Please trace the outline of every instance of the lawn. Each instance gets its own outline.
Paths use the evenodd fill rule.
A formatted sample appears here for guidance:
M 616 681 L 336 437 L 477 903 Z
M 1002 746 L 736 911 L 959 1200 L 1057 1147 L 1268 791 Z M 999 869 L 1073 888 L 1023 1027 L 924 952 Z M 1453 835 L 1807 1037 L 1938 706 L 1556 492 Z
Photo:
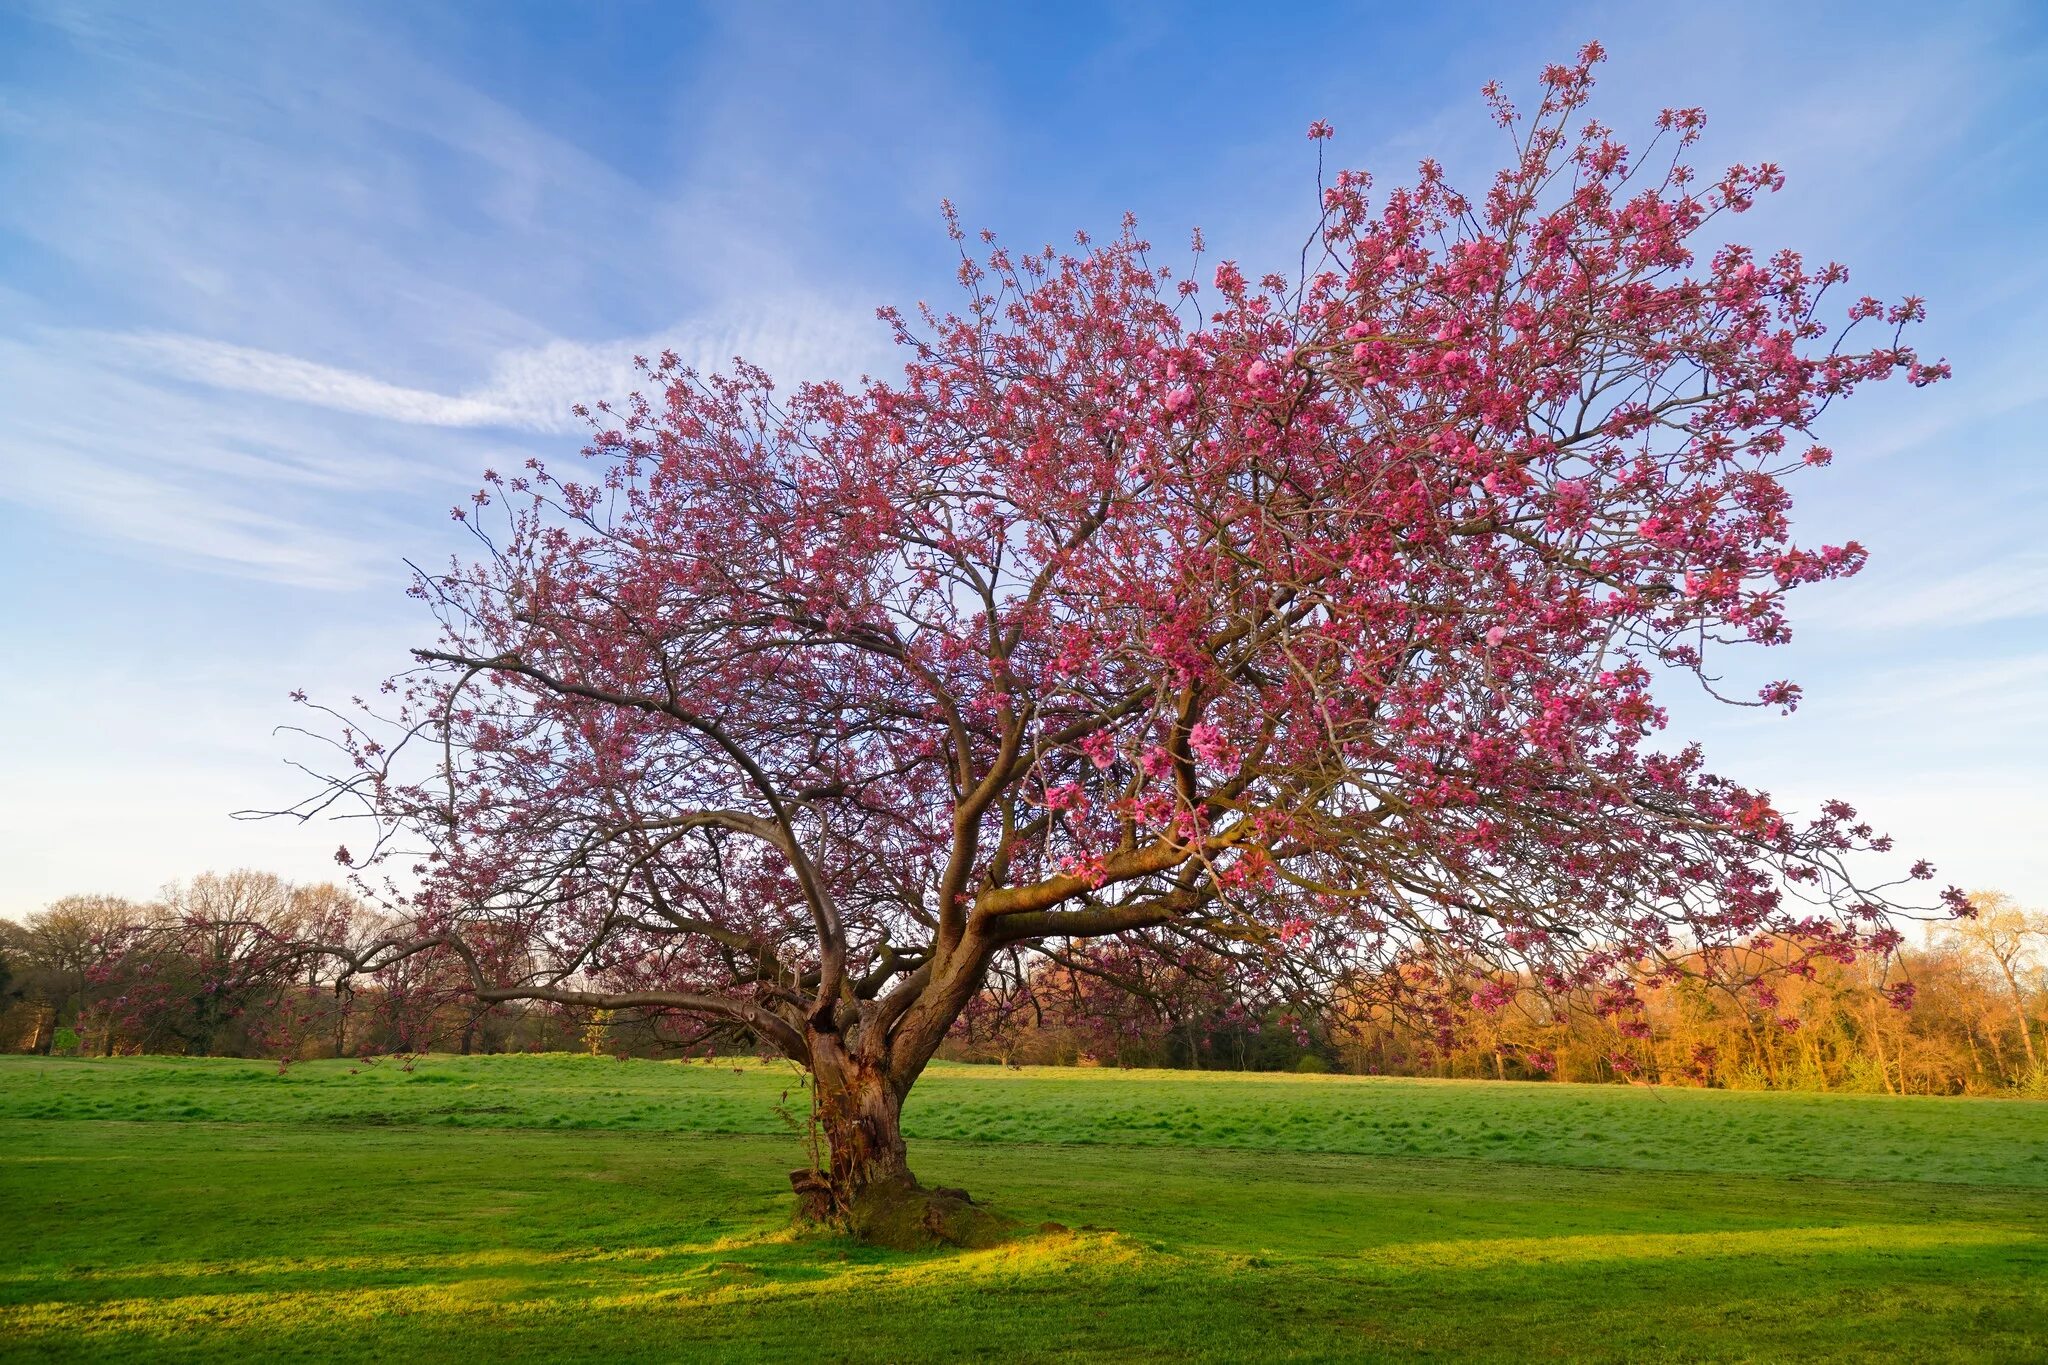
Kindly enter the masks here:
M 934 1067 L 907 1112 L 914 1164 L 926 1179 L 962 1185 L 1033 1223 L 1053 1218 L 1073 1228 L 989 1252 L 901 1255 L 789 1230 L 786 1174 L 802 1154 L 775 1108 L 794 1077 L 786 1068 L 547 1058 L 432 1058 L 413 1069 L 153 1059 L 0 1059 L 0 1356 L 31 1359 L 342 1358 L 909 1360 L 1489 1358 L 2048 1358 L 2048 1104 L 1316 1077 Z

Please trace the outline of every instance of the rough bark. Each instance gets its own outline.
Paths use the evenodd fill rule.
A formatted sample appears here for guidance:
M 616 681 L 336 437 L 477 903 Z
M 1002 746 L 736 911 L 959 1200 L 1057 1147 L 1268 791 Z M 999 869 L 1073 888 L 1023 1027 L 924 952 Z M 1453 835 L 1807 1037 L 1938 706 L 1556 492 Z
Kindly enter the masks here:
M 887 1066 L 849 1051 L 837 1033 L 813 1033 L 811 1043 L 816 1112 L 829 1168 L 823 1172 L 804 1167 L 790 1173 L 800 1220 L 837 1225 L 865 1242 L 910 1251 L 939 1246 L 984 1247 L 1006 1240 L 1014 1233 L 1010 1221 L 976 1203 L 964 1190 L 923 1186 L 909 1169 L 900 1115 L 905 1091 L 890 1079 Z
M 883 1068 L 866 1059 L 851 1055 L 836 1034 L 819 1034 L 811 1041 L 818 1119 L 825 1138 L 834 1192 L 844 1203 L 869 1185 L 908 1177 L 907 1153 L 901 1130 L 902 1095 L 890 1081 Z

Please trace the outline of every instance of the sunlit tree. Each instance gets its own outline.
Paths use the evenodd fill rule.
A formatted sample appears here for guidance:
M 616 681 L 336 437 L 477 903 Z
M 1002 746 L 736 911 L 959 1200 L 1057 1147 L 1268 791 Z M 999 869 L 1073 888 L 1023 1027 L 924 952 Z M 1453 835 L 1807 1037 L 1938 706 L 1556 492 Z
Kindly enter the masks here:
M 1254 276 L 1230 262 L 1178 277 L 1133 227 L 1066 253 L 961 244 L 959 311 L 884 312 L 905 361 L 896 379 L 779 388 L 751 365 L 701 376 L 665 355 L 648 364 L 645 395 L 589 413 L 597 432 L 579 464 L 494 473 L 459 517 L 476 532 L 480 556 L 414 582 L 441 633 L 370 707 L 332 714 L 342 769 L 301 814 L 343 809 L 373 822 L 350 860 L 406 878 L 407 933 L 340 949 L 359 971 L 425 952 L 459 959 L 474 999 L 691 1013 L 742 1029 L 813 1076 L 830 1168 L 796 1176 L 814 1206 L 879 1239 L 982 1236 L 969 1205 L 912 1179 L 899 1119 L 905 1097 L 1000 955 L 1144 932 L 1194 952 L 1262 952 L 1305 979 L 1437 961 L 1493 975 L 1481 1003 L 1505 1001 L 1511 980 L 1588 996 L 1621 1025 L 1641 1014 L 1633 963 L 1677 973 L 1763 937 L 1813 959 L 1888 953 L 1900 939 L 1855 859 L 1889 846 L 1840 801 L 1794 819 L 1763 792 L 1711 773 L 1697 746 L 1661 743 L 1663 686 L 1712 680 L 1727 648 L 1784 642 L 1790 592 L 1858 569 L 1863 548 L 1793 541 L 1788 483 L 1831 460 L 1811 431 L 1826 409 L 1867 382 L 1944 376 L 1900 338 L 1922 305 L 1842 297 L 1843 268 L 1709 241 L 1783 178 L 1769 163 L 1700 177 L 1685 160 L 1703 118 L 1673 109 L 1635 152 L 1586 116 L 1596 49 L 1547 72 L 1532 116 L 1488 90 L 1511 157 L 1475 196 L 1456 191 L 1433 161 L 1399 189 L 1345 171 L 1323 186 L 1300 269 Z M 1745 700 L 1789 711 L 1799 689 L 1777 681 Z

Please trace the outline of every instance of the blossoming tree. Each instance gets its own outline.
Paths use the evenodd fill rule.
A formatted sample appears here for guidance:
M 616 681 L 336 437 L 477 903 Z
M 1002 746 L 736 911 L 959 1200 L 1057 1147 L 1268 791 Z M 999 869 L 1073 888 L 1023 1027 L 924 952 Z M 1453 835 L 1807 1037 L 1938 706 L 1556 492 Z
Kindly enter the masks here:
M 1944 376 L 1899 340 L 1920 304 L 1832 303 L 1843 269 L 1697 241 L 1783 179 L 1768 163 L 1697 179 L 1684 160 L 1702 116 L 1668 110 L 1640 154 L 1583 116 L 1597 47 L 1574 64 L 1549 70 L 1533 114 L 1487 91 L 1514 157 L 1476 199 L 1458 194 L 1433 162 L 1391 193 L 1348 171 L 1328 185 L 1299 270 L 1254 279 L 1225 262 L 1204 287 L 1160 267 L 1134 229 L 1064 254 L 962 244 L 960 311 L 885 312 L 906 362 L 897 380 L 777 388 L 751 365 L 703 376 L 661 356 L 641 396 L 596 410 L 581 464 L 491 475 L 467 509 L 481 557 L 415 581 L 442 634 L 339 738 L 353 761 L 302 813 L 353 797 L 379 829 L 361 867 L 412 850 L 411 930 L 345 951 L 359 971 L 427 950 L 459 957 L 475 998 L 665 1011 L 747 1033 L 810 1071 L 830 1169 L 795 1178 L 815 1206 L 879 1237 L 970 1235 L 962 1199 L 913 1180 L 898 1119 L 906 1096 L 999 953 L 1132 933 L 1253 950 L 1336 974 L 1426 955 L 1565 990 L 1621 979 L 1616 967 L 1770 939 L 1834 957 L 1894 945 L 1882 889 L 1859 885 L 1852 863 L 1883 843 L 1840 802 L 1795 821 L 1761 793 L 1707 772 L 1697 747 L 1659 747 L 1658 685 L 1710 673 L 1726 646 L 1784 642 L 1789 591 L 1857 570 L 1863 549 L 1792 542 L 1786 476 L 1830 460 L 1809 432 L 1826 407 L 1868 381 Z M 1750 704 L 1792 709 L 1798 689 L 1776 682 Z

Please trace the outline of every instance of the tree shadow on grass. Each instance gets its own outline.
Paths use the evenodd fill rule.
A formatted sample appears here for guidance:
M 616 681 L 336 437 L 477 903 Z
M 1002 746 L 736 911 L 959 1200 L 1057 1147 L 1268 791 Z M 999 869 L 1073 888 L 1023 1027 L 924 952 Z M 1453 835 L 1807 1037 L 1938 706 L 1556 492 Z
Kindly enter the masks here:
M 1053 1236 L 983 1252 L 915 1256 L 859 1252 L 839 1242 L 774 1234 L 669 1248 L 590 1249 L 551 1256 L 493 1253 L 429 1268 L 404 1257 L 225 1268 L 234 1285 L 181 1294 L 160 1280 L 135 1297 L 34 1304 L 0 1313 L 9 1340 L 111 1358 L 201 1358 L 250 1353 L 350 1359 L 399 1354 L 590 1355 L 603 1359 L 940 1360 L 1003 1355 L 1011 1359 L 1300 1359 L 1551 1356 L 1592 1359 L 1848 1356 L 2026 1358 L 2039 1352 L 2048 1292 L 2048 1242 L 2024 1230 L 1919 1224 L 1770 1229 L 1751 1233 L 1493 1238 L 1399 1244 L 1350 1258 L 1258 1256 L 1150 1246 L 1118 1233 Z

